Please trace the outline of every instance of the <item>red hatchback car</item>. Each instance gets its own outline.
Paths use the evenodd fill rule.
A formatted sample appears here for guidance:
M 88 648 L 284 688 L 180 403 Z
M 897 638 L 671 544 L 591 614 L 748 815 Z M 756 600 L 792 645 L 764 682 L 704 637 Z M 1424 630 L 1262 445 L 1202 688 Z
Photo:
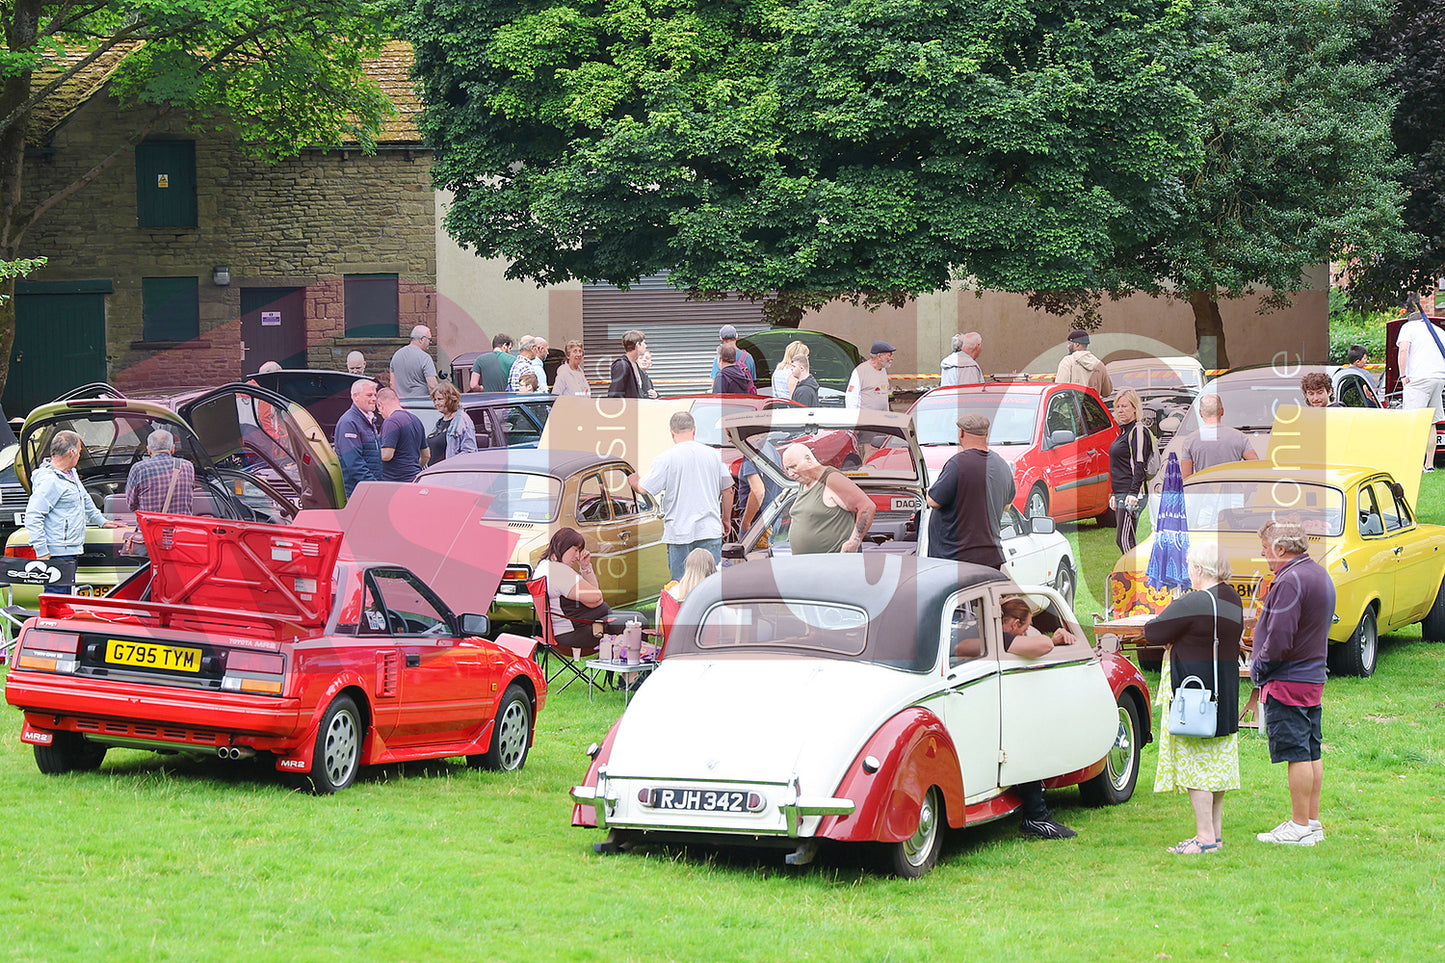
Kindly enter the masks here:
M 980 413 L 991 419 L 989 446 L 1013 465 L 1017 494 L 1014 504 L 1025 516 L 1050 516 L 1058 521 L 1109 515 L 1109 447 L 1120 430 L 1097 392 L 1085 386 L 1039 382 L 1008 382 L 934 389 L 920 397 L 910 410 L 930 472 L 937 472 L 957 450 L 957 419 L 963 414 Z
M 365 483 L 343 511 L 310 511 L 288 526 L 173 515 L 139 515 L 152 563 L 104 598 L 41 595 L 41 613 L 22 629 L 5 687 L 6 701 L 25 711 L 21 740 L 33 746 L 38 767 L 46 773 L 98 769 L 109 746 L 196 753 L 232 760 L 263 756 L 279 771 L 303 776 L 316 793 L 331 793 L 351 785 L 361 765 L 457 756 L 476 766 L 515 771 L 524 764 L 546 693 L 545 677 L 529 656 L 533 640 L 504 635 L 489 642 L 485 616 L 455 613 L 444 599 L 493 598 L 516 535 L 481 522 L 478 495 L 447 488 Z M 391 523 L 446 518 L 447 526 Z

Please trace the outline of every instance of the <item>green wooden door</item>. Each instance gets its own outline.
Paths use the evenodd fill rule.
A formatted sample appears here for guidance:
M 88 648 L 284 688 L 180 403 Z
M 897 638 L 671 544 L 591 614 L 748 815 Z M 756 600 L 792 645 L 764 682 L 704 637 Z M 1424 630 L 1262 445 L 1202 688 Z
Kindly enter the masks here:
M 109 380 L 106 356 L 105 295 L 111 291 L 110 281 L 94 282 L 18 283 L 16 297 L 16 332 L 3 399 L 4 412 L 10 417 L 24 417 L 33 407 L 49 401 L 65 391 L 86 383 Z

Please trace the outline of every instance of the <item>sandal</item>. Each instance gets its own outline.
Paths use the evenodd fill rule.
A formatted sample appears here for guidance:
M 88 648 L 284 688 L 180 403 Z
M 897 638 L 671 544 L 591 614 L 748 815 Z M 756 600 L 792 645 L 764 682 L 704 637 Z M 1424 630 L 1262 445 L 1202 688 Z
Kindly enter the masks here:
M 1195 837 L 1181 841 L 1175 845 L 1167 848 L 1168 852 L 1180 855 L 1200 855 L 1218 850 L 1219 842 L 1204 843 Z

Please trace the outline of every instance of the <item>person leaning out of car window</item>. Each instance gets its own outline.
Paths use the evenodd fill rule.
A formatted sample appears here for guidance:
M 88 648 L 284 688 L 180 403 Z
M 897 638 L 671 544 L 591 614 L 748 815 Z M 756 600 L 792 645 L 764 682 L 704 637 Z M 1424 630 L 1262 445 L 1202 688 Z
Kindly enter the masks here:
M 1062 625 L 1047 636 L 1032 625 L 1033 613 L 1028 603 L 1023 599 L 1015 597 L 1003 600 L 1000 605 L 1004 652 L 1030 660 L 1050 654 L 1057 647 L 1075 644 L 1079 640 Z M 1030 781 L 1013 787 L 1021 800 L 1022 821 L 1019 828 L 1024 835 L 1050 840 L 1071 838 L 1077 835 L 1075 831 L 1057 821 L 1044 802 L 1042 781 Z
M 76 470 L 82 451 L 81 437 L 73 431 L 58 431 L 51 440 L 49 458 L 36 469 L 32 476 L 32 492 L 27 503 L 24 520 L 37 559 L 70 562 L 77 559 L 84 549 L 86 524 L 113 529 L 126 527 L 119 521 L 107 521 L 85 490 Z M 68 595 L 74 582 L 52 584 L 47 591 Z

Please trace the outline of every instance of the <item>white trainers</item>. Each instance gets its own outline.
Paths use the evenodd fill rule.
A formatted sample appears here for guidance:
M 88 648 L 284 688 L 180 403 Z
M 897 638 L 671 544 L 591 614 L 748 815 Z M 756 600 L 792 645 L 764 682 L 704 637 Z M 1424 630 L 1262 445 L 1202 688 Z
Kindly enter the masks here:
M 1323 826 L 1317 821 L 1312 821 L 1310 825 L 1309 832 L 1315 843 L 1324 841 L 1325 837 Z
M 1256 838 L 1261 842 L 1293 845 L 1312 846 L 1323 837 L 1323 830 L 1312 830 L 1307 827 L 1300 827 L 1294 824 L 1291 820 L 1287 819 L 1269 832 L 1257 834 Z

